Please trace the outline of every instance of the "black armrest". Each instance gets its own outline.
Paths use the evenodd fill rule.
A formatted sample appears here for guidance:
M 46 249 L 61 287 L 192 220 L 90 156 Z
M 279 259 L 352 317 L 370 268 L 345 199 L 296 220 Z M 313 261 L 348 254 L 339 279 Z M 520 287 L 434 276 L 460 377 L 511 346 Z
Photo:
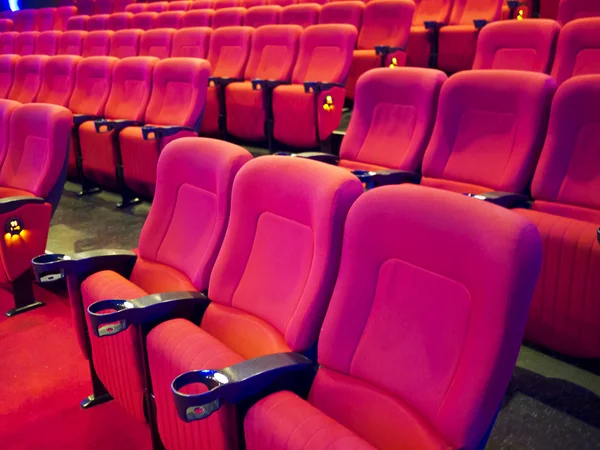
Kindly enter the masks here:
M 8 197 L 0 199 L 0 214 L 8 213 L 17 209 L 27 204 L 42 204 L 46 202 L 43 198 L 30 196 L 16 196 L 14 197 Z
M 101 300 L 90 305 L 87 310 L 93 333 L 99 337 L 114 335 L 126 330 L 131 324 L 139 325 L 151 322 L 163 318 L 172 312 L 180 308 L 187 309 L 197 306 L 207 307 L 209 301 L 208 297 L 200 292 L 171 292 L 151 295 L 136 299 L 128 300 Z M 114 310 L 114 312 L 100 313 L 106 310 Z
M 377 56 L 383 56 L 385 57 L 390 54 L 394 53 L 398 51 L 404 51 L 404 47 L 395 47 L 384 45 L 379 45 L 374 47 Z
M 327 153 L 321 152 L 304 152 L 298 153 L 293 155 L 293 156 L 301 158 L 309 159 L 325 163 L 332 165 L 337 165 L 339 162 L 339 156 Z
M 111 270 L 116 272 L 127 278 L 129 277 L 137 258 L 136 254 L 130 251 L 122 250 L 94 250 L 86 252 L 78 253 L 72 257 L 62 254 L 46 254 L 35 257 L 32 261 L 32 265 L 36 280 L 41 283 L 55 281 L 70 275 L 80 276 L 106 270 Z
M 509 8 L 510 9 L 515 9 L 522 3 L 518 0 L 507 0 L 507 5 Z
M 312 361 L 299 353 L 279 353 L 251 359 L 229 367 L 217 370 L 202 370 L 186 372 L 174 379 L 171 386 L 177 411 L 180 418 L 187 422 L 206 418 L 219 409 L 223 403 L 234 404 L 259 393 L 267 388 L 275 381 L 283 377 L 303 375 L 302 373 L 314 375 L 315 367 Z M 208 387 L 208 392 L 194 395 L 188 395 L 180 392 L 182 388 L 193 383 L 201 383 Z
M 424 21 L 424 25 L 425 29 L 433 31 L 437 31 L 441 28 L 446 25 L 446 24 L 442 22 L 432 21 Z
M 304 89 L 305 93 L 313 92 L 317 94 L 323 91 L 329 90 L 335 87 L 344 87 L 341 83 L 327 82 L 304 82 Z
M 125 128 L 133 126 L 140 126 L 144 125 L 141 122 L 132 120 L 110 120 L 103 119 L 94 121 L 95 128 L 97 133 L 107 133 L 114 130 L 118 133 Z
M 360 179 L 359 180 L 367 185 L 367 188 L 371 188 L 379 186 L 408 183 L 418 184 L 421 178 L 420 174 L 414 172 L 398 170 L 387 170 L 373 171 L 355 170 L 351 172 Z
M 81 114 L 74 114 L 73 117 L 73 123 L 75 127 L 78 127 L 85 122 L 89 121 L 93 121 L 102 120 L 102 117 L 93 115 Z
M 251 80 L 253 90 L 257 90 L 270 91 L 277 87 L 281 85 L 289 85 L 290 83 L 289 81 L 279 80 L 272 80 L 256 79 Z
M 528 208 L 531 201 L 529 197 L 523 194 L 508 192 L 492 191 L 481 194 L 473 194 L 469 193 L 465 194 L 469 197 L 495 204 L 509 209 L 518 208 Z
M 211 86 L 211 82 L 213 86 L 227 87 L 226 86 L 232 83 L 238 82 L 242 82 L 245 80 L 243 79 L 238 78 L 220 77 L 209 77 L 208 81 L 208 85 Z
M 199 132 L 192 127 L 180 126 L 158 126 L 146 125 L 141 128 L 144 141 L 145 140 L 155 140 L 174 135 L 182 131 L 189 131 L 193 132 L 197 134 Z
M 477 19 L 473 20 L 474 25 L 477 30 L 481 30 L 488 22 L 487 20 L 481 19 Z

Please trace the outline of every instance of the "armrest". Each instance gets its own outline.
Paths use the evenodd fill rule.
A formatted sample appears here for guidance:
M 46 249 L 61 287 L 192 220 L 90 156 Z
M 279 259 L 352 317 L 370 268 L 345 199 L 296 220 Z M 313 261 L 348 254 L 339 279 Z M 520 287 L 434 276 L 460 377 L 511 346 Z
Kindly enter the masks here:
M 522 3 L 518 0 L 507 0 L 507 5 L 509 8 L 510 9 L 515 9 Z
M 29 196 L 16 196 L 14 197 L 8 197 L 0 199 L 0 214 L 8 213 L 13 211 L 27 204 L 44 204 L 45 202 L 44 198 Z
M 481 194 L 473 194 L 469 193 L 465 194 L 469 197 L 495 204 L 509 209 L 518 208 L 528 208 L 531 201 L 529 197 L 523 194 L 508 192 L 492 191 Z
M 361 170 L 355 170 L 351 172 L 360 179 L 361 182 L 366 183 L 369 188 L 386 185 L 409 183 L 418 184 L 421 178 L 420 174 L 414 172 L 398 170 L 365 171 Z
M 292 352 L 267 355 L 245 361 L 229 367 L 217 370 L 202 370 L 186 372 L 174 379 L 171 386 L 177 411 L 180 418 L 187 422 L 206 418 L 219 409 L 223 403 L 235 404 L 264 390 L 275 381 L 283 377 L 303 375 L 302 373 L 314 375 L 315 366 L 312 361 L 301 354 Z M 201 383 L 208 387 L 208 392 L 193 395 L 181 394 L 181 388 L 194 383 Z
M 243 79 L 238 78 L 220 77 L 209 77 L 208 81 L 208 85 L 211 86 L 211 82 L 213 86 L 217 86 L 225 87 L 230 84 L 233 83 L 238 82 L 242 82 L 245 80 Z
M 327 153 L 321 152 L 304 152 L 298 153 L 293 155 L 293 156 L 301 158 L 309 159 L 325 163 L 332 165 L 337 165 L 339 162 L 339 156 Z
M 199 132 L 192 127 L 180 126 L 158 126 L 146 125 L 141 127 L 142 135 L 144 140 L 156 140 L 171 136 L 176 134 L 182 131 L 188 131 L 193 132 L 197 134 Z
M 488 23 L 487 20 L 481 19 L 477 19 L 473 20 L 474 25 L 477 30 L 480 30 Z
M 46 254 L 35 257 L 32 261 L 32 265 L 36 280 L 41 283 L 55 281 L 70 275 L 80 276 L 106 270 L 112 270 L 128 278 L 137 259 L 137 255 L 131 251 L 121 250 L 94 250 L 86 252 L 78 253 L 72 257 L 62 254 Z
M 304 89 L 305 93 L 313 92 L 317 94 L 323 91 L 329 90 L 335 87 L 343 88 L 344 87 L 341 83 L 327 82 L 304 82 Z
M 379 45 L 374 47 L 377 56 L 384 56 L 384 57 L 390 54 L 394 53 L 398 51 L 404 51 L 404 47 L 395 47 L 384 45 Z
M 78 127 L 85 122 L 90 121 L 95 121 L 102 120 L 102 117 L 93 115 L 81 114 L 74 114 L 73 117 L 73 123 L 75 127 Z
M 270 91 L 281 85 L 289 85 L 290 81 L 276 80 L 253 79 L 251 81 L 253 90 L 257 90 Z
M 140 126 L 144 125 L 141 122 L 132 120 L 110 120 L 102 119 L 100 120 L 94 121 L 95 128 L 97 133 L 107 133 L 114 130 L 114 131 L 118 132 L 128 127 L 135 126 Z
M 99 337 L 115 335 L 125 330 L 132 324 L 139 325 L 151 322 L 163 318 L 172 312 L 180 308 L 188 309 L 197 306 L 207 306 L 209 302 L 208 296 L 200 292 L 170 292 L 151 295 L 131 300 L 101 300 L 90 305 L 87 310 L 93 333 Z M 113 309 L 114 312 L 101 312 Z
M 424 21 L 424 25 L 425 29 L 433 31 L 437 31 L 441 28 L 446 25 L 446 24 L 442 22 L 432 21 Z

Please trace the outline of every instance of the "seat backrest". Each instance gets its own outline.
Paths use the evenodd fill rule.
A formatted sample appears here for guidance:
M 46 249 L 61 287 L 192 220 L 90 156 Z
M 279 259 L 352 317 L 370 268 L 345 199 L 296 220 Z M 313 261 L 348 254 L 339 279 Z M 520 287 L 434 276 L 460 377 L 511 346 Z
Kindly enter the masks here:
M 87 31 L 93 31 L 106 30 L 107 26 L 108 20 L 110 16 L 109 14 L 101 14 L 95 15 L 90 17 L 87 22 Z
M 282 9 L 280 6 L 256 6 L 248 9 L 244 19 L 244 25 L 258 28 L 267 25 L 274 25 L 278 24 Z
M 51 57 L 44 55 L 28 55 L 20 58 L 16 63 L 15 68 L 13 84 L 8 96 L 9 99 L 18 101 L 22 103 L 28 103 L 35 102 L 40 89 L 43 70 L 46 62 Z
M 140 257 L 146 260 L 155 261 L 172 267 L 187 275 L 199 291 L 207 289 L 209 277 L 222 242 L 229 216 L 233 180 L 242 166 L 253 158 L 249 152 L 239 146 L 215 139 L 199 138 L 180 138 L 170 143 L 162 150 L 158 161 L 156 191 L 148 217 L 141 232 L 138 249 Z M 201 218 L 192 219 L 200 207 L 203 211 Z
M 557 21 L 562 25 L 564 25 L 573 20 L 592 17 L 600 17 L 600 2 L 593 0 L 561 0 L 558 7 Z
M 316 4 L 323 5 L 329 2 L 326 0 L 298 0 L 297 3 L 300 4 Z
M 111 13 L 118 13 L 125 12 L 126 7 L 130 4 L 132 0 L 112 0 L 112 8 Z
M 68 18 L 67 23 L 66 30 L 71 31 L 75 30 L 82 31 L 87 30 L 87 21 L 89 20 L 89 16 L 85 15 L 76 15 Z
M 236 7 L 242 3 L 238 0 L 215 0 L 213 4 L 213 9 L 216 10 L 227 8 Z
M 196 0 L 192 2 L 191 1 L 190 10 L 201 10 L 208 9 L 213 10 L 214 2 L 213 0 Z
M 365 7 L 365 3 L 361 1 L 342 1 L 325 4 L 322 8 L 319 18 L 319 24 L 346 24 L 355 26 L 359 31 L 362 21 L 362 17 Z
M 447 77 L 443 72 L 431 69 L 401 67 L 391 70 L 387 68 L 374 69 L 361 76 L 357 84 L 354 108 L 350 123 L 340 149 L 340 166 L 356 169 L 360 169 L 360 163 L 395 169 L 417 172 L 420 168 L 422 159 L 433 129 L 440 90 Z M 357 167 L 352 166 L 353 161 L 359 163 Z
M 524 192 L 530 181 L 544 140 L 551 101 L 556 88 L 556 81 L 543 73 L 495 70 L 491 71 L 466 71 L 455 74 L 445 83 L 441 90 L 435 127 L 423 161 L 423 184 L 464 193 L 478 194 L 489 191 Z
M 478 447 L 499 408 L 513 372 L 522 340 L 529 307 L 542 262 L 541 240 L 536 227 L 530 221 L 503 208 L 452 193 L 411 185 L 381 187 L 367 192 L 357 200 L 349 212 L 344 232 L 341 263 L 335 288 L 319 339 L 318 359 L 321 366 L 311 389 L 309 401 L 325 414 L 351 430 L 375 448 L 437 449 L 473 449 Z M 366 410 L 377 411 L 370 420 L 362 420 Z
M 424 21 L 433 21 L 441 23 L 447 23 L 450 17 L 454 0 L 420 0 L 419 2 L 415 2 L 416 8 L 413 18 L 413 25 L 424 27 Z
M 14 30 L 18 32 L 22 32 L 33 31 L 36 29 L 36 17 L 34 9 L 22 9 L 24 10 L 15 11 L 13 20 L 14 26 Z
M 6 156 L 9 140 L 10 142 L 10 119 L 14 110 L 21 106 L 21 103 L 12 100 L 0 99 L 0 168 L 1 168 Z M 2 64 L 2 59 L 5 55 L 0 58 L 0 64 Z M 0 77 L 2 77 L 4 73 L 0 72 Z M 2 70 L 1 65 L 0 70 Z
M 16 53 L 22 56 L 35 54 L 36 45 L 37 39 L 40 33 L 36 31 L 31 31 L 27 32 L 21 32 L 16 36 L 15 43 L 15 49 Z
M 107 23 L 107 30 L 117 31 L 125 29 L 129 29 L 132 21 L 133 14 L 129 12 L 120 12 L 118 13 L 114 13 L 109 16 Z
M 105 117 L 108 119 L 122 119 L 143 121 L 147 105 L 151 94 L 153 69 L 155 65 L 159 60 L 154 57 L 141 57 L 136 57 L 126 58 L 117 62 L 114 67 L 113 71 L 112 84 L 109 97 L 105 109 Z
M 83 46 L 83 42 L 84 38 L 88 33 L 84 31 L 80 31 L 75 30 L 63 32 L 59 38 L 58 45 L 58 49 L 57 53 L 62 54 L 81 55 Z
M 485 20 L 489 22 L 495 21 L 500 19 L 504 0 L 454 0 L 452 11 L 449 24 L 454 25 L 474 25 L 473 20 Z
M 556 79 L 559 84 L 572 77 L 591 74 L 600 74 L 600 18 L 589 18 L 585 19 L 579 19 L 565 25 L 559 34 L 554 63 L 551 74 Z
M 131 24 L 131 28 L 134 28 L 144 30 L 149 30 L 154 28 L 155 21 L 158 15 L 158 12 L 151 12 L 147 11 L 142 13 L 134 14 Z
M 299 40 L 303 30 L 299 25 L 268 25 L 258 29 L 253 33 L 251 50 L 244 76 L 246 80 L 259 79 L 289 81 L 296 61 L 299 45 Z
M 109 52 L 111 39 L 115 32 L 107 30 L 101 30 L 90 32 L 84 37 L 82 55 L 83 57 L 96 56 L 106 56 Z
M 258 6 L 262 6 L 266 5 L 266 0 L 241 0 L 241 2 L 239 2 L 239 5 L 248 9 Z
M 196 27 L 194 28 L 184 28 L 176 31 L 173 37 L 173 42 L 171 54 L 171 57 L 183 57 L 206 58 L 207 56 L 210 43 L 210 39 L 212 34 L 212 29 L 208 27 Z
M 94 16 L 99 15 L 107 15 L 113 13 L 112 0 L 94 0 Z
M 14 12 L 9 9 L 0 12 L 0 18 L 13 20 L 14 18 Z
M 94 9 L 94 0 L 77 0 L 77 6 L 78 14 L 87 15 L 91 15 L 95 14 Z
M 55 8 L 41 8 L 36 10 L 35 17 L 36 21 L 35 30 L 42 32 L 54 29 L 54 25 L 56 10 Z
M 62 33 L 61 31 L 49 30 L 51 31 L 47 31 L 41 32 L 37 38 L 35 54 L 43 54 L 52 56 L 57 54 L 59 40 Z
M 210 9 L 206 9 L 202 10 L 191 10 L 185 13 L 182 22 L 182 28 L 197 27 L 210 27 L 212 24 L 212 19 L 214 15 L 214 10 Z
M 139 56 L 152 56 L 161 59 L 168 58 L 171 53 L 172 41 L 175 30 L 173 29 L 159 28 L 160 29 L 149 30 L 144 32 L 141 37 L 140 42 Z
M 190 9 L 191 2 L 189 1 L 171 1 L 173 2 L 169 2 L 169 4 L 167 8 L 167 11 L 186 11 Z
M 473 69 L 500 69 L 521 70 L 546 73 L 550 71 L 560 27 L 556 21 L 545 19 L 513 20 L 498 21 L 487 25 L 481 30 L 477 42 L 477 47 Z
M 242 78 L 249 55 L 254 28 L 249 27 L 227 27 L 213 31 L 211 39 L 207 58 L 211 66 L 212 76 L 221 77 Z
M 63 174 L 66 160 L 73 118 L 69 110 L 61 106 L 44 104 L 30 104 L 20 106 L 13 112 L 10 122 L 10 140 L 6 157 L 0 172 L 0 186 L 23 190 L 31 193 L 35 196 L 47 199 Z M 30 56 L 26 58 L 48 58 L 39 56 Z
M 56 9 L 54 25 L 54 29 L 61 31 L 67 30 L 67 22 L 69 19 L 77 14 L 77 8 L 73 6 L 64 6 Z
M 182 20 L 185 13 L 184 11 L 165 11 L 158 14 L 155 24 L 155 28 L 168 28 L 179 29 L 181 26 Z
M 212 20 L 212 28 L 215 29 L 224 27 L 239 26 L 243 25 L 245 16 L 247 10 L 242 7 L 233 7 L 229 8 L 225 8 L 216 10 Z
M 600 215 L 600 198 L 597 194 L 600 190 L 600 173 L 598 166 L 600 155 L 598 151 L 600 110 L 597 106 L 600 99 L 600 75 L 587 75 L 568 80 L 559 87 L 553 101 L 546 141 L 542 151 L 532 184 L 532 194 L 537 204 L 541 202 L 552 204 L 546 206 L 546 210 L 553 213 L 595 223 Z
M 156 2 L 148 3 L 146 10 L 148 12 L 153 12 L 160 13 L 167 10 L 168 4 L 168 2 L 164 1 L 160 1 L 162 2 Z
M 100 57 L 91 57 L 83 59 L 77 66 L 75 83 L 68 107 L 75 114 L 86 114 L 98 116 L 103 116 L 106 103 L 108 99 L 112 83 L 113 70 L 118 59 L 113 57 L 98 56 Z
M 321 11 L 321 5 L 310 3 L 312 4 L 292 4 L 283 8 L 280 19 L 280 24 L 290 24 L 302 26 L 304 28 L 317 24 L 319 19 L 319 15 Z
M 128 30 L 122 30 L 115 32 L 112 36 L 110 44 L 109 56 L 120 58 L 124 58 L 138 55 L 141 37 L 145 31 L 138 29 L 130 29 Z
M 125 11 L 134 14 L 145 12 L 146 12 L 147 4 L 145 3 L 133 3 L 126 6 Z
M 315 81 L 344 83 L 348 73 L 357 37 L 356 28 L 350 25 L 332 24 L 330 25 L 317 25 L 306 28 L 301 35 L 298 57 L 292 76 L 292 83 L 302 83 L 306 81 Z
M 8 95 L 11 89 L 14 79 L 15 72 L 15 68 L 17 63 L 21 57 L 17 55 L 13 54 L 0 54 L 0 98 L 5 99 Z
M 68 55 L 51 56 L 47 61 L 43 69 L 41 86 L 36 101 L 38 103 L 46 103 L 64 106 L 68 105 L 75 85 L 76 71 L 78 65 L 82 60 L 82 56 Z
M 363 14 L 363 18 L 362 25 L 358 39 L 357 48 L 362 49 L 374 50 L 374 47 L 378 45 L 386 45 L 394 47 L 404 47 L 407 42 L 415 9 L 415 3 L 411 0 L 373 0 L 367 4 Z
M 13 31 L 14 24 L 12 20 L 8 19 L 0 19 L 0 33 Z
M 275 5 L 284 7 L 295 4 L 295 0 L 268 0 L 267 3 L 269 5 Z
M 19 33 L 17 32 L 4 32 L 0 34 L 0 54 L 6 55 L 11 54 L 16 54 L 16 40 Z

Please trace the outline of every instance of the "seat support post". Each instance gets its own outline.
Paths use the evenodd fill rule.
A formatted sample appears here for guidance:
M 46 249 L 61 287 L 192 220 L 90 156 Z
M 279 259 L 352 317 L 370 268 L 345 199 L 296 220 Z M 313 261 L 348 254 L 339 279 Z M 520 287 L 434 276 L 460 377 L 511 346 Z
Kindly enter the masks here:
M 85 174 L 83 166 L 83 158 L 80 143 L 78 131 L 78 127 L 76 127 L 73 134 L 74 140 L 74 148 L 76 155 L 76 167 L 77 175 L 80 181 L 82 189 L 77 195 L 80 196 L 84 196 L 98 193 L 102 190 L 96 186 Z
M 30 270 L 28 270 L 13 281 L 12 281 L 11 285 L 13 293 L 15 307 L 6 312 L 6 316 L 10 317 L 44 306 L 44 303 L 35 300 L 32 283 L 32 274 Z
M 107 390 L 98 376 L 94 366 L 90 351 L 88 360 L 92 385 L 92 394 L 80 402 L 81 409 L 86 409 L 114 400 Z M 89 345 L 89 335 L 87 340 Z

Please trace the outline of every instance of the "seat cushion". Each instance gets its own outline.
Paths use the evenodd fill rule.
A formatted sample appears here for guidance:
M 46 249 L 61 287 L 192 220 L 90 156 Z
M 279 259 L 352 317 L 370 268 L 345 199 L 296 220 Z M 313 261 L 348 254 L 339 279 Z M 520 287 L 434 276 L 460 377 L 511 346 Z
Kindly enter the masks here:
M 346 169 L 352 171 L 357 170 L 376 171 L 389 169 L 389 168 L 382 166 L 355 161 L 343 159 L 340 159 L 338 166 Z
M 219 118 L 220 110 L 217 87 L 209 86 L 207 90 L 206 102 L 202 117 L 201 128 L 201 133 L 204 135 L 217 135 L 219 132 Z
M 406 47 L 407 61 L 407 66 L 422 67 L 428 67 L 429 61 L 429 57 L 431 50 L 431 46 L 430 37 L 432 33 L 423 26 L 411 26 L 410 36 Z
M 8 187 L 0 187 L 0 198 L 4 199 L 5 198 L 20 196 L 25 196 L 29 197 L 34 195 L 29 192 L 24 190 L 16 189 Z
M 421 181 L 421 185 L 442 189 L 463 194 L 467 193 L 478 194 L 492 191 L 495 189 L 484 186 L 468 183 L 456 181 L 435 178 L 427 177 L 423 177 Z
M 375 50 L 369 49 L 367 50 L 354 50 L 348 76 L 346 81 L 347 95 L 348 98 L 353 99 L 354 97 L 355 87 L 359 77 L 368 70 L 375 68 L 380 67 L 381 63 L 381 57 L 376 55 Z
M 263 102 L 263 92 L 260 90 L 253 90 L 251 81 L 247 81 L 242 83 L 232 83 L 226 88 L 227 131 L 237 137 L 250 140 L 259 140 L 265 138 L 265 132 L 264 128 L 266 117 Z
M 283 391 L 269 396 L 256 403 L 247 413 L 244 423 L 247 450 L 261 450 L 265 449 L 276 450 L 302 450 L 306 449 L 317 450 L 366 450 L 375 448 L 352 432 L 329 417 L 306 401 L 291 392 Z
M 447 72 L 452 73 L 464 70 L 470 70 L 472 66 L 475 57 L 478 34 L 478 30 L 472 25 L 456 25 L 441 28 L 439 34 L 439 47 L 438 68 Z
M 107 133 L 96 133 L 94 122 L 90 121 L 82 124 L 79 129 L 79 134 L 83 163 L 83 168 L 85 175 L 100 185 L 112 188 L 117 188 L 116 175 L 117 156 L 113 141 L 114 130 Z

